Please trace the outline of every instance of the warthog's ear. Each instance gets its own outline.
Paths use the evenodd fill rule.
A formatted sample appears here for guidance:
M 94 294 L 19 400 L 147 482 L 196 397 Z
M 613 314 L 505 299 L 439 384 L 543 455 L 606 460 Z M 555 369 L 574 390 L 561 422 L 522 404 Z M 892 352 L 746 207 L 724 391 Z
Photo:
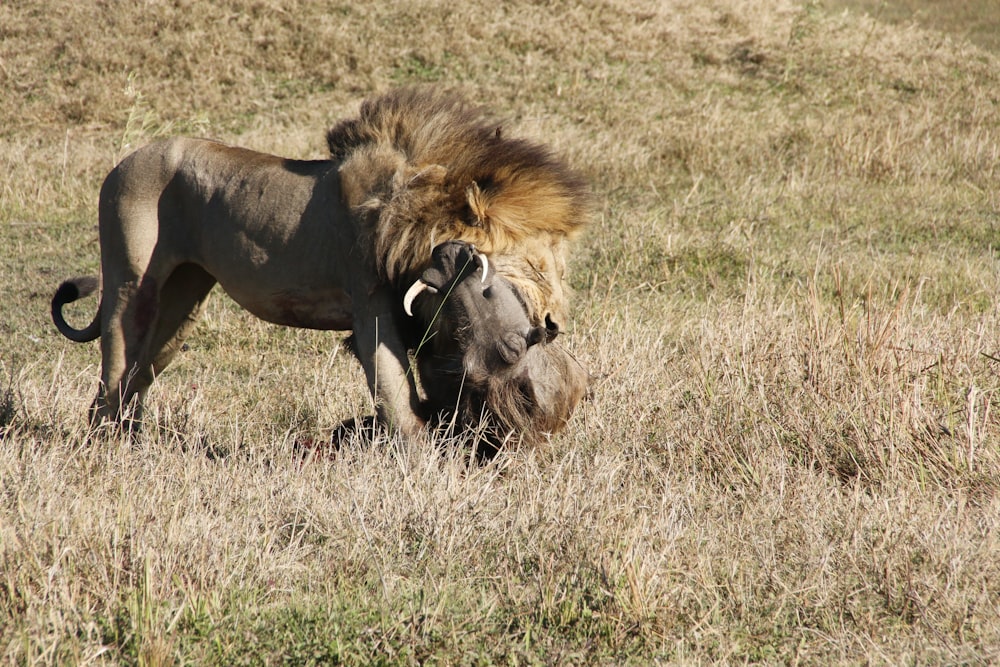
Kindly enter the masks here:
M 545 319 L 544 326 L 537 326 L 532 328 L 529 332 L 527 338 L 528 348 L 538 343 L 543 342 L 550 343 L 557 337 L 560 332 L 560 327 L 551 318 L 550 314 L 546 314 Z
M 561 330 L 559 324 L 553 320 L 549 312 L 545 317 L 545 331 L 547 342 L 554 340 Z
M 526 339 L 528 348 L 542 342 L 548 342 L 550 339 L 545 328 L 539 326 L 531 328 Z

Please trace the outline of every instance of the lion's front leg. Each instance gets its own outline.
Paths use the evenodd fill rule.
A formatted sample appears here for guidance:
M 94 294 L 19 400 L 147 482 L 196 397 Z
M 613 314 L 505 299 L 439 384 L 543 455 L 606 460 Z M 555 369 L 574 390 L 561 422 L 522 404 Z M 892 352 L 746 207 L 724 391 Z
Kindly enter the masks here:
M 354 342 L 355 350 L 364 369 L 380 421 L 391 429 L 399 431 L 409 437 L 418 437 L 426 423 L 420 413 L 420 401 L 406 349 L 396 319 L 400 307 L 397 303 L 398 297 L 395 291 L 387 288 L 378 288 L 367 296 L 367 303 L 362 304 L 355 301 Z

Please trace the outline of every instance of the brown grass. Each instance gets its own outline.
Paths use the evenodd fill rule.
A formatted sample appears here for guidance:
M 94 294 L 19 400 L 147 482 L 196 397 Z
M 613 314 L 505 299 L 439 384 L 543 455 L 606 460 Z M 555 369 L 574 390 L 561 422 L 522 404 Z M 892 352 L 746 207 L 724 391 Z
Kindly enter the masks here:
M 0 657 L 13 664 L 134 663 L 301 664 L 326 661 L 408 663 L 991 663 L 1000 659 L 1000 371 L 997 232 L 1000 215 L 1000 60 L 958 38 L 787 1 L 492 3 L 149 2 L 141 4 L 52 1 L 0 5 L 0 212 L 4 297 L 0 330 Z M 359 367 L 339 346 L 340 335 L 276 328 L 254 320 L 217 294 L 184 353 L 150 392 L 150 427 L 133 443 L 102 435 L 88 444 L 83 415 L 97 384 L 98 349 L 62 340 L 48 321 L 48 302 L 59 280 L 97 268 L 96 195 L 103 174 L 129 149 L 166 133 L 199 133 L 299 158 L 322 155 L 325 130 L 369 93 L 414 80 L 456 85 L 510 115 L 510 130 L 549 141 L 587 174 L 602 206 L 574 259 L 575 323 L 565 342 L 597 375 L 593 395 L 552 445 L 469 469 L 460 452 L 389 441 L 302 463 L 293 443 L 372 410 Z M 90 318 L 90 301 L 74 311 L 77 322 Z
M 961 2 L 940 2 L 936 0 L 832 0 L 825 6 L 831 10 L 846 8 L 855 11 L 867 12 L 881 21 L 887 21 L 902 25 L 917 24 L 931 30 L 939 31 L 946 39 L 949 35 L 959 39 L 966 39 L 984 48 L 996 51 L 1000 48 L 1000 15 L 995 11 L 996 7 L 990 0 L 965 0 Z

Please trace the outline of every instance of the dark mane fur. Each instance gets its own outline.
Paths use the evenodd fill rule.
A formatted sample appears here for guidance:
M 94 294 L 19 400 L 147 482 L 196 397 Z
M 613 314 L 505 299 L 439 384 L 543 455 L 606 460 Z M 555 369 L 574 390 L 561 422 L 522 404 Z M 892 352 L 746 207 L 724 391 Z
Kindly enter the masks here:
M 453 239 L 468 241 L 488 253 L 513 253 L 531 259 L 533 243 L 561 255 L 563 241 L 577 234 L 586 221 L 590 195 L 583 179 L 543 145 L 525 139 L 506 137 L 492 113 L 450 91 L 429 87 L 412 87 L 396 90 L 364 102 L 357 117 L 340 122 L 328 132 L 327 139 L 332 158 L 342 162 L 341 172 L 371 181 L 371 173 L 383 170 L 383 182 L 366 201 L 354 203 L 368 212 L 378 267 L 391 280 L 410 279 L 425 265 L 434 244 Z

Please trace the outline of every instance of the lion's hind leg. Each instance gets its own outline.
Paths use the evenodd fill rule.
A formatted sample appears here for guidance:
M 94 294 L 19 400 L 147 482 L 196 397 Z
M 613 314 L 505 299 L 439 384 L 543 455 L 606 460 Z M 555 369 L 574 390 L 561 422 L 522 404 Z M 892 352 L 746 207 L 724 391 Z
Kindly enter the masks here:
M 132 428 L 141 416 L 141 399 L 153 378 L 152 367 L 143 358 L 156 320 L 159 299 L 157 281 L 149 275 L 138 278 L 124 278 L 106 270 L 104 292 L 102 296 L 101 317 L 102 380 L 98 393 L 91 407 L 90 418 L 94 425 L 107 421 Z
M 173 359 L 198 318 L 209 293 L 216 282 L 214 277 L 198 265 L 188 263 L 178 266 L 172 273 L 160 291 L 159 315 L 150 344 L 150 357 L 154 373 L 160 374 Z
M 134 429 L 141 420 L 143 400 L 156 375 L 163 371 L 176 354 L 195 321 L 208 294 L 216 280 L 202 268 L 192 264 L 183 264 L 175 269 L 160 286 L 150 272 L 138 281 L 130 281 L 108 295 L 108 316 L 103 326 L 102 347 L 103 364 L 101 388 L 90 411 L 92 424 L 110 420 Z

